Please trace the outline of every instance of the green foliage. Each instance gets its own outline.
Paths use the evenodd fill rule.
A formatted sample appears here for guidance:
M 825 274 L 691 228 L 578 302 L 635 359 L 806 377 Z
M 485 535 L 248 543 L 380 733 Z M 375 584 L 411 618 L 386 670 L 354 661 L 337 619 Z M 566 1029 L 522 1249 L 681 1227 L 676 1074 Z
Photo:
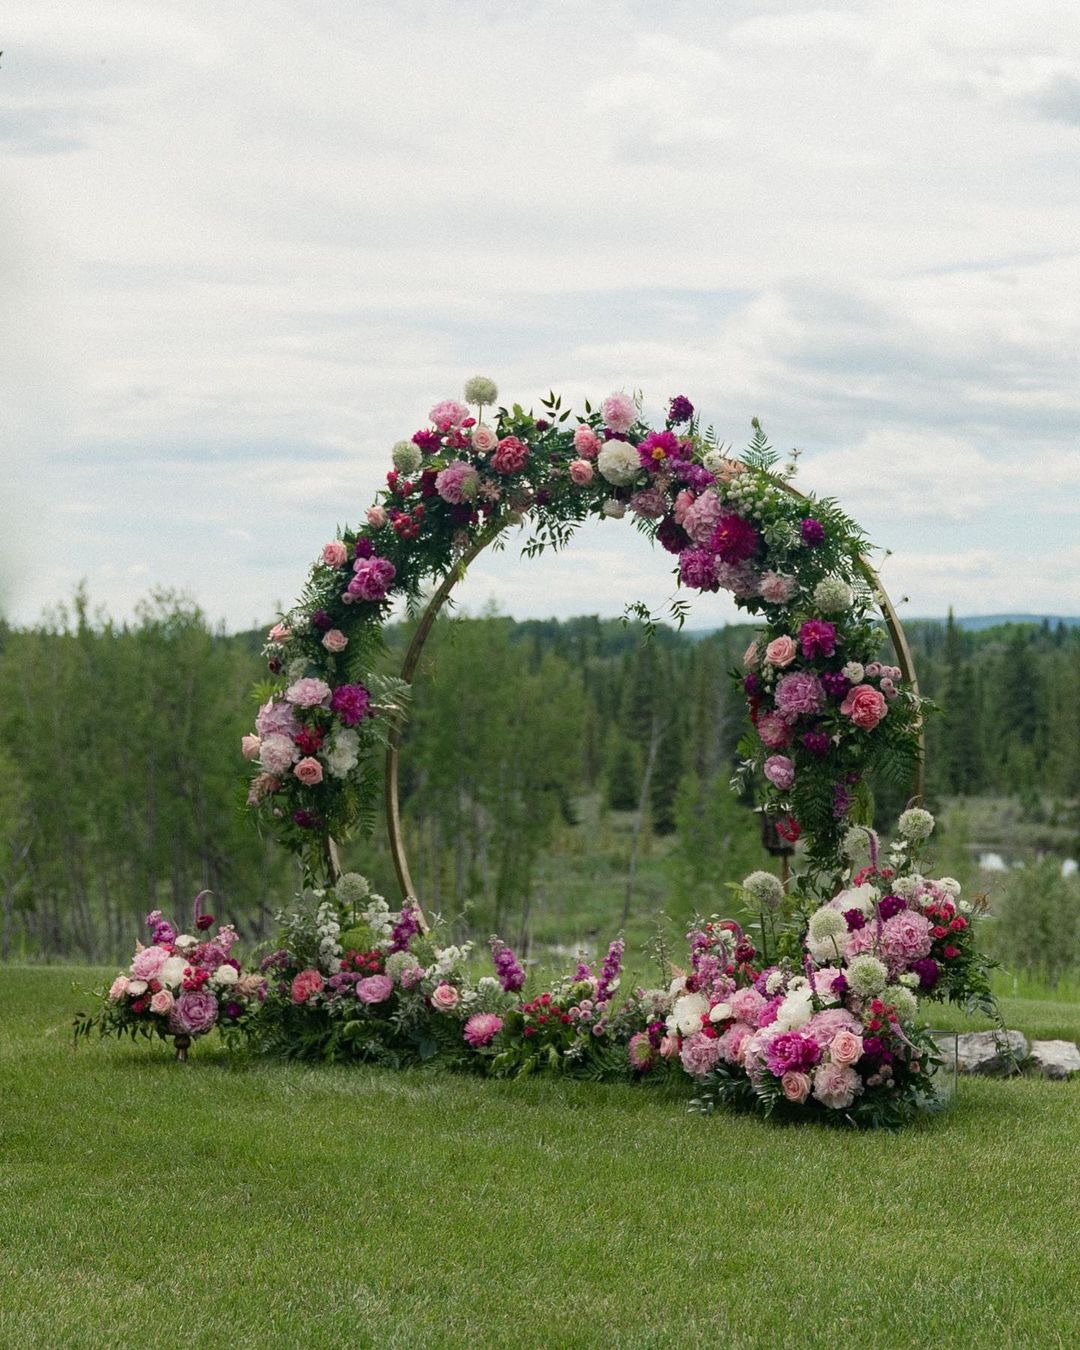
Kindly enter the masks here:
M 991 943 L 1002 964 L 1009 970 L 1021 969 L 1034 972 L 1053 984 L 1080 969 L 1080 875 L 1063 876 L 1060 862 L 1051 857 L 1010 872 L 1000 893 L 994 899 Z

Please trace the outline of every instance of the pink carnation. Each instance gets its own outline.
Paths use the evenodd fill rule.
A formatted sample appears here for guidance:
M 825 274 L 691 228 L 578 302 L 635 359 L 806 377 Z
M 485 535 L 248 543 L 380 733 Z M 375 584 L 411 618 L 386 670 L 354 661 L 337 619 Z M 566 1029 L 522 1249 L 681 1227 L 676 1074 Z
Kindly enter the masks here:
M 840 710 L 843 714 L 849 716 L 854 724 L 864 730 L 873 730 L 887 713 L 887 703 L 880 691 L 867 684 L 861 684 L 851 689 L 843 701 Z
M 782 677 L 776 687 L 776 704 L 780 714 L 788 720 L 792 720 L 801 715 L 813 714 L 820 711 L 824 705 L 825 699 L 824 689 L 816 675 L 805 671 L 792 671 Z
M 790 740 L 790 729 L 786 721 L 776 713 L 766 713 L 759 718 L 757 728 L 758 735 L 764 745 L 770 749 L 781 749 L 787 746 Z
M 845 1109 L 853 1103 L 860 1081 L 856 1071 L 850 1067 L 827 1062 L 819 1066 L 814 1076 L 813 1095 L 825 1106 L 831 1109 Z
M 375 1005 L 386 1001 L 391 995 L 393 991 L 393 980 L 388 976 L 380 974 L 367 977 L 358 981 L 356 987 L 356 996 L 362 1002 L 368 1005 Z
M 464 1038 L 468 1044 L 474 1048 L 480 1048 L 489 1044 L 502 1028 L 503 1020 L 494 1013 L 479 1013 L 469 1017 L 464 1026 Z
M 589 426 L 579 425 L 575 431 L 573 441 L 575 449 L 579 455 L 586 459 L 595 459 L 599 451 L 601 443 L 594 431 Z
M 292 1001 L 297 1004 L 304 1003 L 324 988 L 324 981 L 320 972 L 312 967 L 302 971 L 295 976 L 291 984 L 291 993 Z
M 585 459 L 574 459 L 568 466 L 569 475 L 574 483 L 579 486 L 586 486 L 593 480 L 594 474 L 593 466 Z
M 449 503 L 458 504 L 475 499 L 479 486 L 479 474 L 473 466 L 462 460 L 454 460 L 436 475 L 435 486 L 439 496 Z
M 694 500 L 685 511 L 681 524 L 694 543 L 702 547 L 710 543 L 723 512 L 723 507 L 718 497 L 714 492 L 706 491 Z M 678 512 L 676 508 L 676 520 L 678 520 Z
M 887 920 L 882 927 L 879 941 L 880 949 L 891 968 L 903 966 L 930 954 L 932 945 L 931 922 L 924 915 L 905 910 Z
M 798 653 L 798 648 L 794 639 L 788 635 L 782 635 L 768 643 L 765 650 L 765 660 L 778 669 L 786 668 L 793 662 Z
M 354 598 L 372 602 L 383 600 L 396 574 L 396 567 L 387 559 L 374 556 L 369 558 L 359 558 L 354 564 L 354 576 L 350 581 L 346 593 Z
M 440 432 L 445 433 L 453 427 L 458 426 L 470 416 L 470 410 L 462 404 L 454 400 L 448 399 L 438 403 L 429 411 L 429 420 Z
M 720 1055 L 719 1038 L 707 1036 L 702 1032 L 696 1032 L 683 1042 L 681 1053 L 681 1061 L 686 1072 L 693 1076 L 702 1076 L 708 1073 L 715 1065 Z
M 779 791 L 786 792 L 793 786 L 795 775 L 794 765 L 791 759 L 785 755 L 775 754 L 766 759 L 763 766 L 763 772 L 766 779 L 776 787 Z
M 286 690 L 285 697 L 290 703 L 303 708 L 327 707 L 331 694 L 330 686 L 320 679 L 313 677 L 305 677 L 291 684 Z
M 256 720 L 256 729 L 260 737 L 275 735 L 294 737 L 300 730 L 300 723 L 292 706 L 286 702 L 271 700 L 260 707 Z
M 322 557 L 324 564 L 331 567 L 340 568 L 346 563 L 348 555 L 346 545 L 341 540 L 334 540 L 324 546 Z
M 785 604 L 790 600 L 796 589 L 797 583 L 794 577 L 779 574 L 774 571 L 766 571 L 762 576 L 760 586 L 760 594 L 765 601 L 771 604 Z
M 623 393 L 614 393 L 603 401 L 601 410 L 605 423 L 610 430 L 617 433 L 626 433 L 636 420 L 637 411 L 634 399 Z

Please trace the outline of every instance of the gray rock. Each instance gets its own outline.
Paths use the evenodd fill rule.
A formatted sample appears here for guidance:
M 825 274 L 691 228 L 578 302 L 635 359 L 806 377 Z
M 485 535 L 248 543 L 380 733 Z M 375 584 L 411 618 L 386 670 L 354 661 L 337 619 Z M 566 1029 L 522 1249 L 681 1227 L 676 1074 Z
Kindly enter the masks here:
M 1080 1050 L 1075 1043 L 1064 1040 L 1032 1041 L 1030 1049 L 1030 1065 L 1039 1073 L 1051 1079 L 1065 1079 L 1073 1073 L 1080 1072 Z
M 1019 1063 L 1027 1058 L 1029 1052 L 1027 1039 L 1018 1031 L 1010 1030 L 1006 1032 L 1011 1058 L 999 1033 L 989 1031 L 960 1034 L 957 1038 L 957 1059 L 959 1071 L 963 1073 L 987 1075 L 1013 1073 L 1017 1071 Z

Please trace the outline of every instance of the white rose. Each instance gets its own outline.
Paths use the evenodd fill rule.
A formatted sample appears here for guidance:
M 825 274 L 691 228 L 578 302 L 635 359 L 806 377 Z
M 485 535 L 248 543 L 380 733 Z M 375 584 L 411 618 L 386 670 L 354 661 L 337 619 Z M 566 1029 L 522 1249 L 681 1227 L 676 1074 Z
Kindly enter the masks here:
M 875 901 L 880 897 L 877 888 L 865 883 L 857 887 L 849 888 L 839 893 L 830 903 L 832 908 L 844 913 L 853 908 L 859 910 L 867 916 L 873 912 Z
M 172 988 L 177 988 L 181 985 L 185 970 L 188 964 L 181 956 L 172 956 L 165 961 L 158 973 L 158 978 L 162 984 Z
M 233 965 L 223 964 L 216 968 L 211 977 L 211 983 L 223 988 L 235 985 L 239 978 L 239 973 Z
M 359 760 L 359 738 L 357 733 L 349 728 L 337 732 L 328 751 L 323 752 L 322 757 L 331 775 L 338 778 L 343 778 L 356 767 Z
M 599 453 L 597 460 L 597 466 L 602 476 L 608 481 L 617 486 L 626 486 L 633 482 L 641 473 L 642 467 L 637 448 L 624 441 L 613 440 L 606 443 Z

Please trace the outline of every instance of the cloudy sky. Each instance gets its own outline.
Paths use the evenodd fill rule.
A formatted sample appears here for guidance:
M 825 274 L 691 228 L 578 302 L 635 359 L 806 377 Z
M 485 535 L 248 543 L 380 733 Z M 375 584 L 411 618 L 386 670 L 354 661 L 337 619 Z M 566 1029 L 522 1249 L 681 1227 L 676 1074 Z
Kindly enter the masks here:
M 389 446 L 474 372 L 493 376 L 504 398 L 529 404 L 553 386 L 571 400 L 641 388 L 652 411 L 682 392 L 737 446 L 758 414 L 778 446 L 802 448 L 802 486 L 836 494 L 890 553 L 883 577 L 909 613 L 1080 612 L 1080 9 L 1074 3 L 882 4 L 532 2 L 330 0 L 237 6 L 193 0 L 7 0 L 0 23 L 0 120 L 2 264 L 0 430 L 4 469 L 0 607 L 28 622 L 86 578 L 93 598 L 122 616 L 155 585 L 181 588 L 233 628 L 264 621 L 295 596 L 309 563 L 337 523 L 358 520 L 386 471 Z M 670 591 L 669 563 L 623 521 L 592 525 L 562 558 L 537 565 L 507 553 L 478 563 L 461 594 L 470 609 L 492 599 L 517 616 L 621 611 L 627 599 L 659 604 Z M 697 603 L 695 627 L 731 616 L 724 599 Z

